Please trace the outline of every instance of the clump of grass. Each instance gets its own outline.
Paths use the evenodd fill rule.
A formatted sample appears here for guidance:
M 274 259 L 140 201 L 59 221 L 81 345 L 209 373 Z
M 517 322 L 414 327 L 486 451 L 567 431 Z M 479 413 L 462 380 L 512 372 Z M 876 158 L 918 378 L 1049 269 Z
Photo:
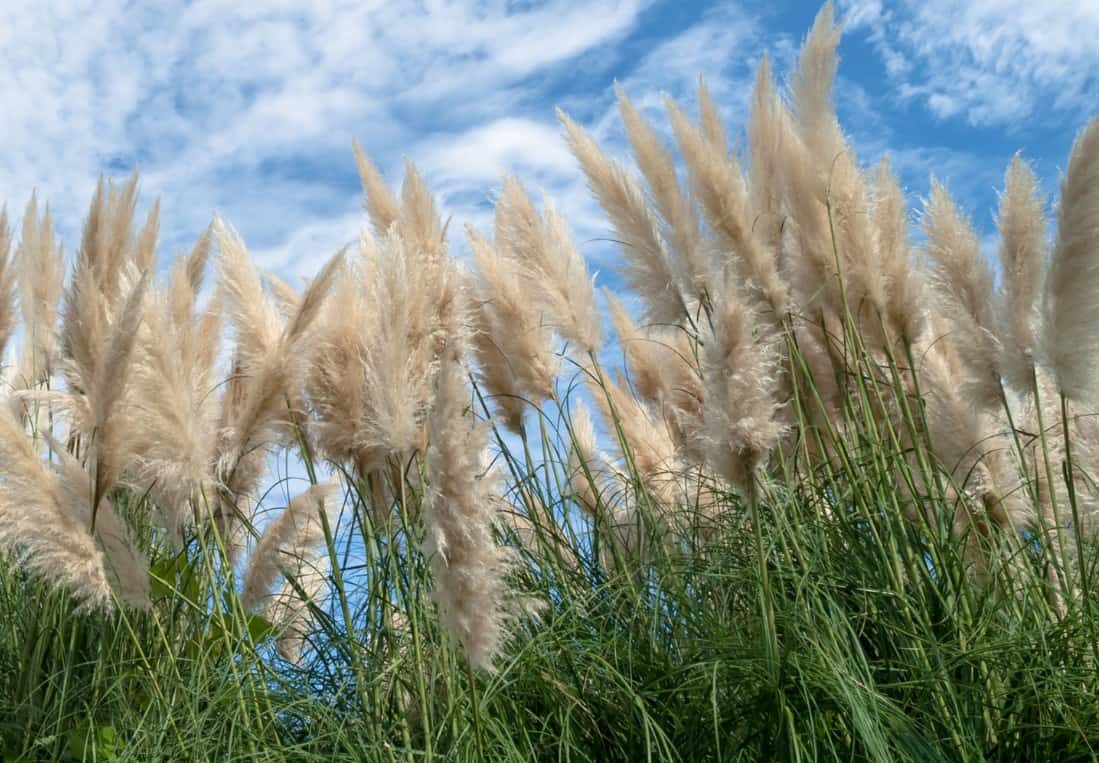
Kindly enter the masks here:
M 760 63 L 743 153 L 736 156 L 704 86 L 698 123 L 667 103 L 679 159 L 619 89 L 619 106 L 640 175 L 609 159 L 591 136 L 562 112 L 565 134 L 621 246 L 626 282 L 642 306 L 636 316 L 612 293 L 605 300 L 617 344 L 605 337 L 597 294 L 565 221 L 548 200 L 540 211 L 516 178 L 504 178 L 491 239 L 470 228 L 472 273 L 453 256 L 427 185 L 410 162 L 399 194 L 355 145 L 372 232 L 333 258 L 301 292 L 256 270 L 240 237 L 219 219 L 156 284 L 157 206 L 135 230 L 137 182 L 98 185 L 67 287 L 49 214 L 29 203 L 14 257 L 6 217 L 0 223 L 0 350 L 21 317 L 21 352 L 0 412 L 0 751 L 13 758 L 254 758 L 659 759 L 1090 759 L 1099 741 L 1095 597 L 1098 436 L 1093 393 L 1099 121 L 1084 130 L 1069 158 L 1052 242 L 1036 178 L 1019 158 L 1008 168 L 1000 212 L 1000 289 L 963 212 L 937 184 L 921 216 L 927 243 L 913 244 L 905 197 L 887 163 L 864 170 L 838 124 L 831 100 L 839 32 L 828 4 L 804 42 L 788 100 L 775 89 L 767 60 Z M 282 457 L 303 465 L 307 483 L 269 517 Z M 201 289 L 211 259 L 220 276 L 211 296 Z

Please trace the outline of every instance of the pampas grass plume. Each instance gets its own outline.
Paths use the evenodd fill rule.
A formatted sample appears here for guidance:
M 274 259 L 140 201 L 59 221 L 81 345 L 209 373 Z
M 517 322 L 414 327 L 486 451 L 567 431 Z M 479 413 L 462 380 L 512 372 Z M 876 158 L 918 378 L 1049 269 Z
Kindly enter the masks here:
M 1076 138 L 1062 185 L 1056 239 L 1043 306 L 1044 329 L 1043 338 L 1050 365 L 1061 389 L 1068 398 L 1093 404 L 1099 401 L 1099 325 L 1099 177 L 1099 117 Z
M 429 420 L 429 447 L 427 455 L 427 470 L 431 487 L 424 514 L 427 533 L 424 550 L 430 560 L 435 587 L 434 596 L 442 611 L 443 620 L 462 646 L 472 666 L 491 669 L 505 634 L 506 615 L 504 574 L 506 559 L 503 549 L 497 546 L 493 538 L 494 504 L 487 496 L 493 484 L 483 458 L 486 443 L 485 430 L 471 415 L 465 369 L 456 356 L 445 362 L 438 377 L 435 404 Z

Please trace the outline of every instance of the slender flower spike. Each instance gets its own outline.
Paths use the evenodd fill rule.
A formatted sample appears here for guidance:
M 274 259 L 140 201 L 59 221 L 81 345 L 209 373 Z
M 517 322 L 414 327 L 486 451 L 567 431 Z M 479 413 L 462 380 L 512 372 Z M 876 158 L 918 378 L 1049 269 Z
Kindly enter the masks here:
M 1099 322 L 1099 118 L 1096 118 L 1076 140 L 1062 185 L 1057 235 L 1043 306 L 1044 320 L 1044 343 L 1051 367 L 1064 394 L 1071 399 L 1095 403 L 1099 398 Z
M 491 669 L 505 633 L 505 553 L 493 539 L 494 503 L 490 498 L 492 483 L 491 473 L 487 474 L 483 455 L 487 443 L 485 428 L 473 418 L 465 369 L 457 357 L 445 360 L 437 381 L 435 405 L 430 417 L 427 468 L 431 489 L 424 511 L 427 534 L 424 551 L 430 559 L 435 588 L 434 597 L 441 609 L 444 621 L 462 646 L 472 665 Z

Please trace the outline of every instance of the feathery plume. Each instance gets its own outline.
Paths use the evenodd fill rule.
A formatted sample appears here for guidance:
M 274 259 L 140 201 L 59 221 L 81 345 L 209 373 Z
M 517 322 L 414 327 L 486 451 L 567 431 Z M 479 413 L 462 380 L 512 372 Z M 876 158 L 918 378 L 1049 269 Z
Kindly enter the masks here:
M 698 91 L 700 122 L 700 126 L 703 136 L 712 147 L 724 154 L 728 154 L 728 140 L 721 119 L 719 111 L 704 81 L 700 77 Z
M 612 506 L 614 480 L 625 479 L 611 465 L 606 455 L 599 451 L 594 425 L 589 408 L 582 402 L 576 402 L 569 412 L 569 421 L 572 433 L 568 459 L 568 483 L 572 493 L 579 506 L 591 516 L 597 517 L 601 509 Z
M 687 317 L 688 309 L 682 292 L 683 283 L 675 263 L 668 255 L 657 224 L 645 200 L 643 191 L 622 167 L 605 156 L 592 137 L 559 109 L 558 117 L 565 128 L 567 140 L 573 153 L 580 162 L 593 193 L 610 218 L 622 247 L 625 260 L 623 270 L 629 286 L 643 298 L 651 319 L 659 323 L 677 323 Z
M 427 468 L 431 489 L 423 511 L 427 532 L 424 551 L 430 560 L 435 587 L 434 596 L 442 611 L 444 621 L 463 647 L 471 665 L 490 669 L 503 639 L 506 619 L 504 573 L 506 558 L 503 550 L 493 540 L 494 504 L 489 498 L 493 481 L 492 472 L 486 473 L 484 453 L 487 444 L 484 429 L 469 412 L 469 395 L 458 347 L 455 355 L 444 362 L 437 379 L 435 406 L 430 415 Z
M 364 153 L 358 143 L 354 142 L 353 147 L 365 196 L 365 203 L 375 234 L 379 238 L 384 238 L 390 228 L 401 216 L 400 206 L 396 198 L 389 189 L 377 168 Z
M 0 427 L 5 429 L 0 449 L 4 457 L 3 495 L 0 499 L 0 545 L 6 552 L 15 554 L 25 568 L 41 577 L 55 580 L 68 589 L 84 608 L 97 609 L 107 607 L 111 600 L 111 588 L 107 578 L 101 551 L 85 527 L 65 513 L 57 501 L 57 488 L 34 452 L 19 446 L 25 437 L 21 431 L 6 421 Z M 6 411 L 0 413 L 0 418 L 9 418 Z
M 494 338 L 493 318 L 488 312 L 489 303 L 484 301 L 474 307 L 474 329 L 472 339 L 472 347 L 478 368 L 478 378 L 482 386 L 492 399 L 501 421 L 506 428 L 516 434 L 522 434 L 522 421 L 526 404 L 524 392 L 521 388 L 508 360 Z
M 640 397 L 658 410 L 673 434 L 676 445 L 691 455 L 697 455 L 698 433 L 701 426 L 701 402 L 704 394 L 693 341 L 688 333 L 680 328 L 650 327 L 643 329 L 636 326 L 621 302 L 608 291 L 605 293 L 612 323 L 624 354 L 631 385 Z
M 788 261 L 791 278 L 809 315 L 822 311 L 844 317 L 849 309 L 859 323 L 860 330 L 877 328 L 877 316 L 871 315 L 869 324 L 862 323 L 862 310 L 867 305 L 880 315 L 884 302 L 882 273 L 873 239 L 865 181 L 854 154 L 839 128 L 834 109 L 832 89 L 836 70 L 836 50 L 839 38 L 831 4 L 824 5 L 802 47 L 792 92 L 796 117 L 792 124 L 781 103 L 774 103 L 774 123 L 779 131 L 782 190 L 794 229 L 792 241 L 796 249 Z
M 831 162 L 843 140 L 835 114 L 833 103 L 833 89 L 838 63 L 836 52 L 841 31 L 835 23 L 834 9 L 831 2 L 827 2 L 818 13 L 800 51 L 797 70 L 792 83 L 792 94 L 798 122 L 802 129 L 803 138 L 810 154 L 822 157 L 824 161 Z
M 333 481 L 313 486 L 294 498 L 278 517 L 265 530 L 250 558 L 244 573 L 241 597 L 242 605 L 249 610 L 257 610 L 271 594 L 271 590 L 279 574 L 285 570 L 295 571 L 304 561 L 317 555 L 317 547 L 325 541 L 321 512 L 331 512 L 331 499 L 338 485 Z
M 1009 166 L 1005 179 L 1005 189 L 1001 198 L 998 225 L 1001 239 L 1000 260 L 1003 275 L 1001 291 L 1001 316 L 997 324 L 1001 353 L 999 365 L 1008 383 L 1018 391 L 1029 391 L 1032 384 L 1035 354 L 1039 348 L 1036 333 L 1037 304 L 1043 281 L 1047 255 L 1045 229 L 1044 206 L 1033 171 L 1017 154 Z
M 782 141 L 784 131 L 780 118 L 779 98 L 773 85 L 769 58 L 765 55 L 762 59 L 757 70 L 748 128 L 748 139 L 750 159 L 749 194 L 754 212 L 753 229 L 765 249 L 778 255 L 782 237 L 783 218 L 779 153 L 783 150 Z
M 992 332 L 994 324 L 992 275 L 989 263 L 981 256 L 977 234 L 968 221 L 964 218 L 943 186 L 934 180 L 923 220 L 923 228 L 927 237 L 926 252 L 937 267 L 932 273 L 932 285 L 935 289 L 945 316 L 950 321 L 951 339 L 956 345 L 968 371 L 967 387 L 982 406 L 995 407 L 1000 403 L 998 342 Z
M 1 357 L 15 326 L 15 306 L 14 269 L 11 262 L 11 234 L 8 222 L 6 207 L 0 207 L 0 355 Z
M 372 442 L 391 452 L 405 452 L 421 443 L 423 427 L 430 402 L 432 388 L 445 342 L 446 330 L 436 310 L 438 296 L 453 290 L 454 272 L 442 261 L 434 268 L 415 269 L 414 253 L 404 239 L 390 234 L 384 256 L 379 252 L 364 258 L 363 280 L 370 290 L 366 296 L 378 306 L 372 309 L 374 336 L 370 337 L 368 361 L 365 365 L 368 392 L 374 401 L 375 423 L 367 424 L 367 432 L 374 432 Z
M 219 222 L 216 226 L 221 254 L 222 289 L 227 296 L 238 339 L 234 375 L 240 375 L 241 381 L 236 390 L 228 390 L 223 406 L 216 461 L 217 476 L 223 486 L 219 520 L 232 558 L 242 547 L 240 518 L 248 515 L 239 505 L 252 494 L 262 474 L 266 454 L 277 441 L 279 431 L 292 411 L 300 409 L 299 396 L 311 358 L 304 348 L 312 327 L 321 313 L 325 298 L 342 266 L 343 254 L 337 254 L 310 284 L 301 298 L 295 312 L 281 328 L 277 313 L 263 293 L 259 275 L 250 261 L 239 238 Z
M 167 291 L 156 289 L 150 294 L 143 327 L 136 347 L 132 381 L 123 413 L 131 454 L 126 473 L 127 483 L 151 496 L 160 513 L 159 522 L 173 534 L 204 510 L 200 497 L 215 495 L 212 467 L 216 456 L 218 414 L 214 375 L 221 321 L 220 300 L 216 298 L 196 315 L 195 305 L 209 248 L 209 237 L 205 233 L 188 257 L 176 260 Z M 190 504 L 194 512 L 185 511 Z
M 620 376 L 617 380 L 603 379 L 599 382 L 589 381 L 589 387 L 605 426 L 619 435 L 619 448 L 624 458 L 628 454 L 641 480 L 663 509 L 675 508 L 680 498 L 677 481 L 683 467 L 672 430 L 666 419 L 653 414 L 644 404 L 630 393 Z
M 57 581 L 70 591 L 84 609 L 101 609 L 109 607 L 116 592 L 124 603 L 141 607 L 147 603 L 147 575 L 143 577 L 144 560 L 129 542 L 125 530 L 108 503 L 100 507 L 100 520 L 94 535 L 89 530 L 91 517 L 89 476 L 80 464 L 62 448 L 54 449 L 63 459 L 59 473 L 52 472 L 39 457 L 21 428 L 6 409 L 0 411 L 0 502 L 0 548 L 15 555 L 18 561 L 34 574 Z
M 92 434 L 95 447 L 94 505 L 98 509 L 99 501 L 107 495 L 123 467 L 132 444 L 126 442 L 123 420 L 123 401 L 131 375 L 131 361 L 138 333 L 144 314 L 144 300 L 150 278 L 146 274 L 130 292 L 109 338 L 98 374 L 86 391 L 89 419 L 86 431 Z M 97 515 L 93 511 L 93 524 Z
M 742 492 L 750 493 L 758 470 L 781 439 L 784 429 L 780 421 L 778 404 L 773 395 L 776 362 L 768 356 L 768 345 L 757 343 L 753 329 L 753 318 L 750 309 L 726 294 L 716 307 L 711 335 L 705 345 L 703 372 L 705 392 L 702 414 L 706 427 L 706 455 L 710 466 Z
M 324 304 L 333 284 L 344 267 L 346 249 L 341 249 L 322 267 L 320 272 L 310 282 L 301 295 L 295 302 L 294 307 L 283 333 L 284 341 L 299 343 L 320 315 Z
M 1013 530 L 1035 526 L 1033 506 L 1023 499 L 1024 492 L 1018 474 L 1009 467 L 1010 442 L 1002 427 L 990 413 L 976 408 L 957 382 L 957 362 L 949 345 L 932 341 L 921 355 L 920 377 L 926 400 L 926 418 L 934 453 L 956 487 L 964 494 L 959 500 L 954 529 L 957 534 L 973 532 L 985 536 L 993 526 Z M 975 515 L 967 504 L 982 507 L 983 511 Z
M 609 291 L 604 291 L 610 317 L 624 355 L 632 386 L 644 400 L 658 406 L 668 405 L 697 413 L 697 401 L 701 399 L 698 370 L 694 359 L 691 341 L 682 330 L 658 327 L 640 328 L 633 321 L 622 302 Z
M 1056 244 L 1053 253 L 1043 305 L 1043 344 L 1049 356 L 1049 362 L 1062 392 L 1071 399 L 1093 404 L 1099 396 L 1099 377 L 1095 372 L 1099 358 L 1099 220 L 1099 117 L 1076 138 L 1062 185 Z
M 159 231 L 160 200 L 156 199 L 147 216 L 146 222 L 138 234 L 133 255 L 133 260 L 139 273 L 144 274 L 154 270 L 156 258 L 156 247 Z
M 330 557 L 326 552 L 301 561 L 295 570 L 288 571 L 286 580 L 276 595 L 272 597 L 263 615 L 280 631 L 276 643 L 276 651 L 282 658 L 294 664 L 301 663 L 312 619 L 312 607 L 322 608 L 323 602 L 322 596 L 329 586 Z
M 79 460 L 56 442 L 51 442 L 53 453 L 58 460 L 55 479 L 57 498 L 69 516 L 75 517 L 82 527 L 91 527 L 96 542 L 101 551 L 105 574 L 114 595 L 123 605 L 142 610 L 149 606 L 149 569 L 148 560 L 135 544 L 130 531 L 107 498 L 100 499 L 98 505 L 89 501 L 89 486 L 98 489 L 99 462 L 96 463 L 97 473 L 91 476 Z
M 873 186 L 873 202 L 871 213 L 877 258 L 880 269 L 881 297 L 883 303 L 875 306 L 885 323 L 898 337 L 902 337 L 913 343 L 918 339 L 924 327 L 924 314 L 922 282 L 912 260 L 908 236 L 908 217 L 904 194 L 896 177 L 891 170 L 887 159 L 883 158 L 878 167 Z
M 623 303 L 608 290 L 603 290 L 612 324 L 624 356 L 632 385 L 642 398 L 656 405 L 661 405 L 668 397 L 668 378 L 666 374 L 667 346 L 657 338 L 653 338 L 635 324 Z
M 670 99 L 667 104 L 675 135 L 688 170 L 693 189 L 722 248 L 732 262 L 737 275 L 746 281 L 752 298 L 765 302 L 776 322 L 784 316 L 788 307 L 788 289 L 778 273 L 776 256 L 755 233 L 753 214 L 745 180 L 736 159 L 719 150 L 692 124 Z
M 101 287 L 110 304 L 114 305 L 120 297 L 120 282 L 130 258 L 134 241 L 133 224 L 136 207 L 138 176 L 135 171 L 119 191 L 112 184 L 108 184 L 106 241 L 100 241 L 103 249 L 97 262 L 101 263 Z
M 270 290 L 280 312 L 284 316 L 288 316 L 296 312 L 299 303 L 300 297 L 295 289 L 279 277 L 271 273 L 264 273 L 263 278 Z
M 499 252 L 516 260 L 531 295 L 544 311 L 557 332 L 586 352 L 594 352 L 601 344 L 600 318 L 595 302 L 594 288 L 583 259 L 576 248 L 563 218 L 547 199 L 543 217 L 539 217 L 520 182 L 513 177 L 505 177 L 502 192 L 496 208 L 495 239 Z
M 418 259 L 437 262 L 444 256 L 446 250 L 443 229 L 436 210 L 433 197 L 414 164 L 410 161 L 406 161 L 405 174 L 401 190 L 400 224 L 402 237 L 407 245 L 414 247 Z
M 63 290 L 64 262 L 60 247 L 55 241 L 55 235 L 48 205 L 40 221 L 37 212 L 37 196 L 33 193 L 23 219 L 21 238 L 16 254 L 19 289 L 19 300 L 25 337 L 16 382 L 20 388 L 30 389 L 48 380 L 54 372 L 54 340 L 59 304 Z
M 830 160 L 837 154 L 831 154 L 827 160 L 810 152 L 784 105 L 775 103 L 775 127 L 780 131 L 778 139 L 782 147 L 776 158 L 783 207 L 786 211 L 784 230 L 790 230 L 786 238 L 785 275 L 793 295 L 803 314 L 814 315 L 821 312 L 843 315 L 840 279 L 847 250 L 833 233 L 833 227 L 829 222 L 829 208 L 833 197 L 829 183 L 835 164 Z
M 515 378 L 517 388 L 534 403 L 555 397 L 554 382 L 559 369 L 559 361 L 553 351 L 552 334 L 536 304 L 529 299 L 524 288 L 519 265 L 513 260 L 502 256 L 498 250 L 482 238 L 471 228 L 467 228 L 479 276 L 479 296 L 484 318 L 492 343 L 496 346 Z M 495 395 L 504 391 L 489 389 Z
M 246 364 L 254 363 L 270 348 L 277 344 L 281 329 L 281 322 L 277 312 L 264 293 L 260 275 L 248 256 L 244 243 L 236 232 L 232 230 L 219 218 L 215 218 L 213 229 L 217 241 L 219 254 L 218 263 L 221 287 L 227 298 L 228 316 L 236 332 L 238 354 Z
M 712 264 L 701 244 L 698 221 L 694 206 L 680 188 L 672 155 L 662 143 L 651 126 L 641 117 L 620 86 L 616 84 L 616 93 L 620 110 L 636 163 L 647 183 L 663 222 L 664 239 L 671 243 L 675 255 L 693 295 L 701 295 L 709 290 L 712 273 Z M 725 149 L 707 140 L 717 153 Z
M 430 197 L 412 167 L 406 180 L 403 207 L 395 209 L 398 217 L 378 241 L 363 232 L 358 253 L 335 284 L 333 296 L 323 312 L 317 335 L 315 356 L 306 379 L 307 396 L 317 421 L 313 431 L 318 445 L 328 457 L 350 461 L 363 476 L 384 465 L 387 455 L 408 453 L 424 446 L 424 426 L 440 358 L 450 336 L 467 332 L 470 321 L 460 279 L 452 263 L 445 256 L 445 243 Z
M 121 430 L 123 401 L 132 371 L 131 358 L 144 313 L 144 299 L 149 281 L 149 275 L 141 276 L 127 262 L 136 175 L 120 195 L 111 190 L 105 212 L 95 207 L 102 198 L 98 194 L 85 229 L 85 238 L 94 239 L 92 248 L 81 250 L 66 298 L 62 332 L 62 370 L 67 382 L 66 404 L 71 412 L 74 432 L 86 435 L 94 446 L 93 526 L 100 501 L 114 484 L 127 459 L 129 445 Z M 114 272 L 112 261 L 118 247 L 125 249 Z M 104 290 L 108 285 L 115 296 L 113 304 Z M 118 303 L 124 293 L 126 301 Z

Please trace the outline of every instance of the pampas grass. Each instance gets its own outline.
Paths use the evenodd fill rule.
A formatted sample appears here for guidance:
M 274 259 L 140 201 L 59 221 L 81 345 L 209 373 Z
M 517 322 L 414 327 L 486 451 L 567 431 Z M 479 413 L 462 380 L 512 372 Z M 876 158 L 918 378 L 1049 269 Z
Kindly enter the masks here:
M 569 144 L 587 176 L 589 185 L 614 225 L 616 237 L 622 244 L 624 274 L 631 289 L 644 299 L 649 318 L 658 323 L 674 323 L 689 311 L 682 277 L 667 251 L 655 218 L 645 201 L 643 192 L 636 181 L 622 167 L 605 156 L 593 138 L 562 112 L 558 116 L 565 128 Z
M 72 499 L 87 502 L 90 491 L 85 478 L 76 491 L 68 490 L 60 477 L 51 473 L 19 426 L 7 411 L 0 411 L 0 426 L 4 468 L 2 481 L 4 498 L 0 512 L 0 536 L 5 552 L 12 553 L 31 571 L 43 576 L 52 575 L 70 590 L 81 605 L 90 608 L 108 606 L 113 599 L 102 551 L 82 520 L 90 516 L 90 510 L 73 506 Z
M 59 304 L 63 290 L 64 263 L 60 246 L 56 241 L 49 208 L 38 218 L 37 194 L 33 194 L 24 214 L 19 246 L 16 251 L 16 271 L 18 275 L 19 301 L 22 323 L 27 335 L 20 357 L 15 383 L 22 388 L 32 389 L 54 376 L 56 362 L 54 328 L 56 324 Z
M 1095 241 L 1099 219 L 1099 120 L 1094 120 L 1075 141 L 1062 185 L 1057 234 L 1043 306 L 1044 318 L 1044 343 L 1051 367 L 1062 390 L 1069 398 L 1095 403 L 1096 324 L 1099 319 L 1099 305 L 1096 301 L 1094 287 L 1096 268 Z
M 998 212 L 999 270 L 986 259 L 973 223 L 943 185 L 933 182 L 914 240 L 908 195 L 886 159 L 864 168 L 836 118 L 833 92 L 840 30 L 827 4 L 800 48 L 788 90 L 776 87 L 768 59 L 759 62 L 743 148 L 702 82 L 696 112 L 667 99 L 667 126 L 648 120 L 620 87 L 616 92 L 631 158 L 620 163 L 583 127 L 561 111 L 563 135 L 620 245 L 625 289 L 596 291 L 585 253 L 553 199 L 533 200 L 518 177 L 502 177 L 490 231 L 448 227 L 426 177 L 407 161 L 398 191 L 355 143 L 367 217 L 357 245 L 335 254 L 303 285 L 259 273 L 241 236 L 217 217 L 186 255 L 158 268 L 159 204 L 138 221 L 138 179 L 97 185 L 68 277 L 49 211 L 32 196 L 16 235 L 0 217 L 0 347 L 16 345 L 0 411 L 0 752 L 32 759 L 80 747 L 105 760 L 109 726 L 138 755 L 173 757 L 193 742 L 207 759 L 277 756 L 490 759 L 1069 759 L 1088 757 L 1099 718 L 1093 695 L 1099 454 L 1094 357 L 1099 121 L 1083 130 L 1067 163 L 1051 242 L 1036 173 L 1018 157 L 1007 168 Z
M 8 224 L 6 208 L 2 208 L 0 212 L 0 355 L 2 355 L 10 338 L 15 323 L 14 274 L 14 269 L 11 264 L 11 234 Z
M 486 442 L 484 429 L 470 416 L 464 368 L 461 363 L 461 337 L 452 337 L 455 346 L 441 368 L 437 382 L 437 399 L 431 415 L 427 467 L 432 489 L 425 506 L 426 552 L 430 558 L 435 585 L 434 596 L 450 629 L 457 637 L 473 665 L 491 668 L 504 636 L 507 608 L 503 578 L 506 557 L 493 540 L 494 504 L 489 498 L 494 474 L 482 457 Z
M 1000 302 L 1003 314 L 999 320 L 1000 331 L 999 342 L 1003 354 L 999 366 L 1011 386 L 1018 390 L 1026 390 L 1033 374 L 1038 350 L 1037 323 L 1038 298 L 1043 287 L 1048 258 L 1044 205 L 1033 170 L 1017 155 L 1012 161 L 1006 173 L 1004 190 L 1001 199 L 998 223 L 1001 236 L 999 259 L 1003 274 Z
M 521 184 L 514 178 L 505 178 L 501 195 L 496 208 L 495 230 L 497 247 L 517 264 L 523 277 L 530 283 L 526 293 L 533 291 L 540 296 L 540 306 L 546 316 L 543 322 L 548 323 L 564 338 L 575 344 L 580 353 L 593 353 L 602 346 L 600 318 L 591 277 L 560 213 L 547 200 L 543 216 L 539 216 Z M 475 241 L 475 252 L 484 248 L 482 243 Z
M 939 183 L 933 183 L 922 226 L 927 237 L 927 254 L 936 266 L 933 276 L 933 285 L 940 301 L 943 314 L 949 322 L 950 340 L 956 346 L 968 369 L 970 392 L 981 406 L 995 406 L 999 399 L 997 380 L 1000 374 L 998 341 L 993 331 L 993 278 L 990 264 L 981 256 L 978 238 L 970 223 L 959 212 L 949 194 Z
M 280 573 L 289 570 L 292 575 L 308 561 L 318 558 L 317 548 L 324 543 L 325 537 L 320 512 L 330 512 L 330 505 L 338 483 L 331 482 L 313 486 L 293 499 L 284 510 L 265 530 L 250 557 L 243 576 L 241 599 L 245 609 L 256 609 L 263 605 Z

